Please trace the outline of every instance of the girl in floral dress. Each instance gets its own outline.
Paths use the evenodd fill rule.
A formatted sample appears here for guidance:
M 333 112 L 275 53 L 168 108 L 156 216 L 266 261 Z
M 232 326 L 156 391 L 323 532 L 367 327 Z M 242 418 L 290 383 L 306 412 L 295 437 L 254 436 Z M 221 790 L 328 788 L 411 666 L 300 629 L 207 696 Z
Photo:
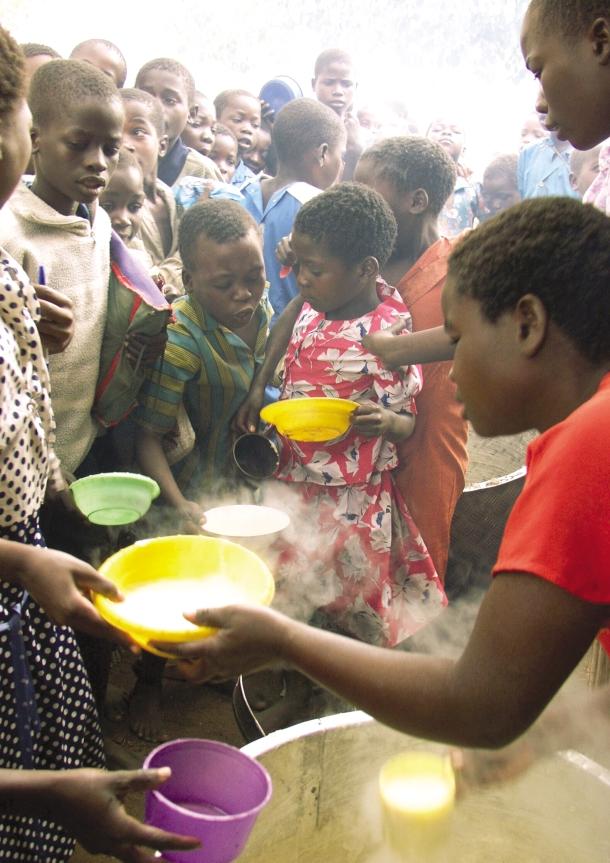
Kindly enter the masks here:
M 360 344 L 366 334 L 392 325 L 398 318 L 411 319 L 398 293 L 379 277 L 379 270 L 391 253 L 396 235 L 396 223 L 388 206 L 378 194 L 359 184 L 344 183 L 315 198 L 299 210 L 291 240 L 299 289 L 304 302 L 286 354 L 281 399 L 327 396 L 358 401 L 347 434 L 335 441 L 304 443 L 281 437 L 281 459 L 277 477 L 298 489 L 301 506 L 298 522 L 299 538 L 281 549 L 278 572 L 280 602 L 294 611 L 299 589 L 317 609 L 322 622 L 374 645 L 395 646 L 437 615 L 446 603 L 444 591 L 422 539 L 394 483 L 392 471 L 397 465 L 396 443 L 412 434 L 415 421 L 415 397 L 423 384 L 419 367 L 389 371 Z

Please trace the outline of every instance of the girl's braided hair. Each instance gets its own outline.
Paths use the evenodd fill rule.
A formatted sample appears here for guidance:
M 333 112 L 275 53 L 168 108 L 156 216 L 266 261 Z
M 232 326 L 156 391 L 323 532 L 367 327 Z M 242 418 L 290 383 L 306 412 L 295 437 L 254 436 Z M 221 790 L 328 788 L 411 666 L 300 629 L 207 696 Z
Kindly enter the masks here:
M 0 25 L 0 120 L 4 119 L 13 109 L 17 101 L 25 96 L 25 65 L 24 56 L 18 44 L 7 30 Z

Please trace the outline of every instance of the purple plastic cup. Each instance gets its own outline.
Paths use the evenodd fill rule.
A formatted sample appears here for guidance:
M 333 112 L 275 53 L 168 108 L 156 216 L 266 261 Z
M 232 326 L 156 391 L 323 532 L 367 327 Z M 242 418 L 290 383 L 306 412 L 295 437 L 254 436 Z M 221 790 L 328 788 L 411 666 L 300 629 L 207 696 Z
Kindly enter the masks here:
M 272 784 L 268 772 L 254 759 L 232 746 L 220 742 L 201 739 L 179 739 L 161 745 L 149 754 L 144 763 L 144 768 L 171 767 L 172 775 L 159 789 L 147 793 L 145 816 L 147 824 L 175 833 L 198 837 L 202 846 L 194 851 L 163 851 L 164 859 L 178 863 L 229 863 L 237 858 L 243 849 L 259 813 L 268 802 L 272 793 Z

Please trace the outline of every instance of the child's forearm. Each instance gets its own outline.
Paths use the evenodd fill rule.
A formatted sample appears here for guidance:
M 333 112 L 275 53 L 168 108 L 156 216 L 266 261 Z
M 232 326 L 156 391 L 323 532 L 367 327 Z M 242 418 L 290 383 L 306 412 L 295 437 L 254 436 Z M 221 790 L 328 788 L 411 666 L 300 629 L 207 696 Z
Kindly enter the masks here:
M 388 429 L 383 436 L 390 442 L 397 443 L 411 436 L 414 430 L 416 420 L 415 415 L 410 413 L 404 414 L 398 414 L 388 410 L 390 415 Z
M 158 483 L 165 501 L 178 509 L 182 509 L 186 501 L 172 473 L 164 452 L 160 436 L 148 429 L 140 427 L 136 436 L 136 457 L 141 468 L 144 472 Z
M 302 297 L 298 296 L 290 301 L 282 312 L 270 334 L 266 345 L 264 362 L 256 369 L 252 384 L 252 388 L 258 387 L 262 389 L 270 382 L 277 367 L 285 354 L 297 319 L 303 305 Z
M 0 539 L 0 579 L 11 584 L 15 584 L 22 585 L 21 574 L 28 566 L 26 559 L 31 557 L 31 550 L 33 547 L 19 542 L 4 539 Z
M 393 369 L 414 364 L 421 364 L 451 360 L 454 353 L 454 346 L 451 342 L 443 327 L 437 327 L 412 333 L 401 333 L 397 334 L 388 330 L 383 330 L 370 334 L 363 339 L 363 345 L 374 354 L 380 357 L 386 367 Z
M 40 816 L 44 817 L 47 813 L 48 799 L 56 782 L 61 780 L 61 772 L 53 771 L 10 769 L 1 769 L 0 774 L 0 811 L 11 814 L 30 816 Z

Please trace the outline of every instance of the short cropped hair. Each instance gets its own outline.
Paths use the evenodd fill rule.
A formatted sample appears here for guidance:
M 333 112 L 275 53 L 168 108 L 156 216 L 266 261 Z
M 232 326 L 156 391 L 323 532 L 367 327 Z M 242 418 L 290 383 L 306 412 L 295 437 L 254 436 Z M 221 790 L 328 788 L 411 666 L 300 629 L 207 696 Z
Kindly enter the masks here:
M 41 56 L 48 56 L 52 59 L 60 59 L 61 55 L 54 49 L 49 46 L 43 44 L 30 42 L 28 43 L 22 43 L 20 47 L 25 57 L 29 58 Z
M 381 195 L 363 184 L 347 182 L 340 184 L 313 198 L 298 211 L 292 231 L 306 235 L 326 249 L 330 255 L 339 259 L 347 266 L 352 266 L 369 256 L 374 256 L 382 267 L 393 251 L 397 233 L 397 225 L 391 209 Z
M 57 59 L 50 61 L 37 69 L 31 80 L 28 98 L 34 126 L 42 127 L 64 113 L 76 103 L 89 99 L 104 101 L 119 99 L 119 90 L 111 79 L 95 67 L 82 61 Z
M 215 97 L 214 102 L 217 118 L 219 118 L 227 106 L 237 97 L 245 97 L 253 99 L 260 104 L 260 100 L 258 96 L 249 91 L 242 89 L 228 89 L 222 91 Z
M 454 189 L 456 178 L 456 167 L 452 159 L 440 145 L 426 138 L 418 136 L 400 136 L 386 139 L 374 144 L 362 154 L 360 161 L 372 165 L 377 177 L 388 181 L 395 187 L 398 194 L 405 194 L 421 188 L 427 192 L 429 200 L 429 211 L 438 216 Z
M 79 43 L 72 50 L 69 58 L 73 58 L 75 53 L 80 49 L 95 45 L 101 45 L 117 56 L 121 67 L 120 79 L 117 84 L 120 89 L 123 85 L 127 77 L 127 65 L 125 57 L 119 48 L 113 43 L 102 38 L 92 38 Z
M 598 18 L 605 18 L 610 20 L 610 0 L 532 0 L 528 10 L 530 14 L 535 14 L 540 22 L 544 23 L 545 32 L 550 33 L 557 32 L 564 36 L 571 42 L 585 33 L 591 24 Z
M 314 78 L 318 78 L 325 68 L 334 63 L 344 63 L 353 67 L 353 61 L 350 55 L 344 50 L 336 48 L 331 48 L 323 51 L 316 59 L 314 69 Z
M 159 101 L 153 96 L 146 91 L 141 90 L 137 88 L 122 88 L 119 92 L 120 98 L 125 102 L 139 102 L 147 106 L 152 124 L 156 130 L 159 138 L 166 134 L 166 128 L 163 110 Z
M 500 154 L 488 164 L 483 173 L 483 184 L 496 177 L 501 177 L 506 179 L 517 187 L 518 154 Z
M 23 98 L 26 92 L 25 75 L 25 65 L 24 56 L 18 44 L 7 30 L 0 26 L 0 119 L 4 119 L 15 107 L 19 99 Z
M 183 81 L 189 105 L 193 104 L 192 103 L 195 91 L 195 84 L 193 76 L 185 66 L 176 60 L 169 58 L 155 58 L 142 66 L 138 72 L 136 78 L 136 87 L 139 87 L 141 76 L 152 70 L 160 70 L 168 72 L 178 77 Z
M 610 361 L 610 219 L 591 205 L 584 205 L 573 198 L 545 197 L 527 200 L 504 211 L 465 236 L 456 246 L 449 260 L 448 276 L 458 293 L 472 297 L 480 303 L 483 315 L 492 323 L 513 309 L 524 294 L 531 293 L 539 298 L 553 322 L 573 343 L 581 355 L 595 366 Z
M 287 103 L 279 112 L 271 130 L 272 139 L 280 164 L 298 165 L 305 154 L 312 149 L 325 143 L 334 148 L 345 136 L 345 126 L 335 112 L 327 106 L 314 99 L 300 98 Z
M 202 234 L 217 244 L 229 243 L 241 239 L 252 230 L 259 231 L 258 225 L 244 207 L 237 202 L 224 199 L 201 201 L 188 209 L 182 218 L 179 229 L 179 250 L 184 266 L 188 269 L 193 266 L 193 249 L 198 239 Z

